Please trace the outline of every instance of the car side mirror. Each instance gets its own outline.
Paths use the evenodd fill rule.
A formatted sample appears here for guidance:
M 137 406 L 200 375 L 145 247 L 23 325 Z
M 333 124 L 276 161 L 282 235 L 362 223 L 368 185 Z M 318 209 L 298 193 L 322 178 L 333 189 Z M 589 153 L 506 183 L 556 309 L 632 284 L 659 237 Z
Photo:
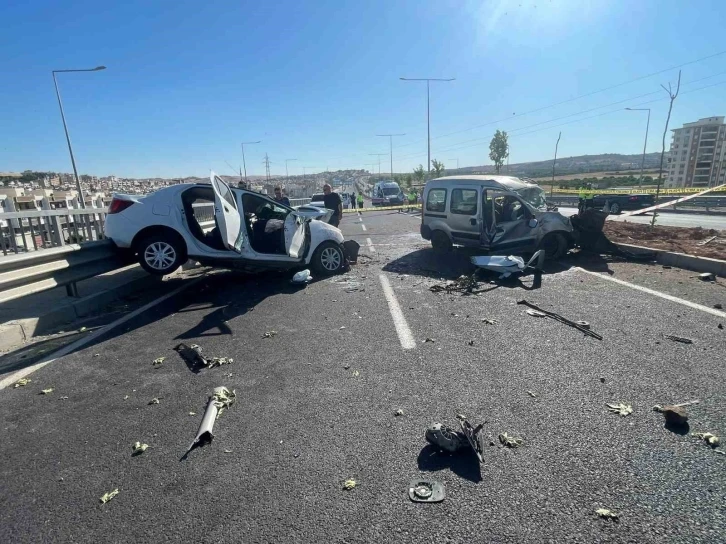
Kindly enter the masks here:
M 531 218 L 528 223 L 528 226 L 531 228 L 535 228 L 538 224 L 538 220 L 534 218 Z

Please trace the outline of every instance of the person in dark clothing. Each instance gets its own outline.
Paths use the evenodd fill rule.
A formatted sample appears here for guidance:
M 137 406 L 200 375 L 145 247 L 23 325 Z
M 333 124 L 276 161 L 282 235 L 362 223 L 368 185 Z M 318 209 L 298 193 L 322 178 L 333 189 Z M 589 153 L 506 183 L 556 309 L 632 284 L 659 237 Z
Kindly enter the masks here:
M 333 214 L 328 223 L 338 228 L 338 226 L 342 217 L 342 201 L 340 196 L 338 193 L 332 192 L 332 188 L 329 184 L 325 184 L 323 188 L 324 196 L 324 205 L 326 209 L 333 210 Z
M 287 196 L 283 196 L 282 191 L 280 186 L 274 188 L 274 200 L 286 206 L 291 207 L 289 198 Z

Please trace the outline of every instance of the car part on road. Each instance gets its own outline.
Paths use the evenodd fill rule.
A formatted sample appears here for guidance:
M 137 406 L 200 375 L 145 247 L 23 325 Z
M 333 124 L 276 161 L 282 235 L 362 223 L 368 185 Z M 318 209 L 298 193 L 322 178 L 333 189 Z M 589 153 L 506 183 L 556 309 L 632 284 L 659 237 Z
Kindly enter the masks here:
M 398 417 L 399 416 L 403 416 L 404 414 L 403 410 L 401 409 L 399 409 L 393 414 Z
M 692 433 L 691 435 L 697 438 L 704 440 L 710 447 L 715 448 L 719 446 L 720 442 L 719 437 L 709 432 L 703 433 Z
M 495 325 L 499 322 L 495 319 L 484 318 L 481 320 L 483 324 L 489 325 Z
M 201 355 L 201 347 L 195 344 L 189 346 L 184 343 L 180 343 L 174 348 L 192 369 L 200 370 L 200 368 L 208 366 L 209 362 L 205 357 Z
M 529 309 L 525 312 L 529 315 L 535 317 L 541 317 L 539 318 L 547 317 L 547 314 L 544 313 L 536 310 Z
M 527 390 L 528 395 L 531 397 L 536 398 L 537 396 L 537 394 L 530 390 Z
M 599 508 L 595 512 L 599 517 L 617 522 L 619 519 L 619 514 L 611 511 L 611 510 L 603 508 Z
M 587 321 L 579 320 L 575 322 L 578 325 L 586 329 L 590 329 L 590 325 Z
M 716 279 L 715 274 L 708 272 L 706 273 L 702 273 L 698 276 L 701 281 L 716 281 Z
M 319 245 L 315 252 L 311 261 L 311 266 L 318 276 L 330 276 L 338 273 L 346 268 L 345 256 L 341 245 L 332 241 L 325 241 Z
M 429 287 L 429 290 L 436 293 L 443 292 L 451 293 L 457 291 L 471 293 L 473 288 L 477 287 L 477 282 L 474 276 L 461 275 L 460 277 L 455 280 L 448 281 L 442 284 L 436 284 Z
M 160 399 L 158 398 L 152 398 L 148 403 L 148 405 L 151 405 L 160 404 Z
M 100 502 L 104 504 L 108 502 L 118 495 L 119 491 L 118 487 L 112 491 L 104 494 L 100 499 Z
M 357 241 L 353 240 L 345 240 L 342 244 L 345 255 L 349 263 L 357 263 L 360 245 Z
M 505 432 L 498 435 L 498 438 L 501 444 L 509 448 L 516 448 L 522 446 L 524 442 L 524 440 L 520 438 L 510 436 Z
M 454 453 L 460 450 L 466 437 L 460 435 L 458 432 L 449 427 L 439 423 L 435 423 L 426 430 L 425 435 L 426 440 L 432 445 L 449 452 Z
M 574 230 L 575 242 L 578 247 L 582 250 L 588 252 L 618 256 L 634 260 L 643 260 L 654 259 L 657 253 L 656 251 L 634 254 L 624 250 L 608 239 L 603 232 L 604 225 L 608 214 L 598 210 L 589 208 L 570 217 L 571 224 Z
M 153 366 L 159 366 L 164 362 L 165 358 L 166 357 L 161 357 L 154 359 L 154 361 L 152 363 Z
M 357 485 L 357 482 L 353 479 L 347 479 L 343 484 L 343 489 L 346 490 L 350 490 L 354 489 Z
M 420 502 L 435 503 L 443 501 L 445 497 L 445 486 L 439 482 L 430 480 L 413 480 L 409 485 L 408 492 L 409 498 L 414 502 Z
M 703 246 L 704 246 L 717 239 L 719 237 L 717 236 L 713 236 L 708 238 L 702 242 L 701 242 L 696 245 Z
M 665 338 L 671 340 L 675 342 L 686 344 L 693 344 L 693 340 L 684 337 L 680 337 L 675 335 L 664 335 Z
M 26 378 L 21 378 L 14 384 L 14 388 L 18 388 L 24 386 L 25 386 L 31 382 L 33 380 Z
M 309 269 L 305 269 L 294 274 L 294 275 L 291 281 L 292 284 L 306 284 L 313 280 Z
M 606 403 L 606 406 L 609 412 L 618 414 L 623 417 L 627 416 L 633 412 L 632 406 L 625 404 L 621 402 L 617 404 L 612 404 Z
M 277 331 L 272 330 L 274 331 L 269 331 L 265 332 L 262 336 L 262 338 L 272 338 L 277 335 Z
M 230 407 L 235 402 L 235 390 L 231 391 L 225 387 L 221 386 L 215 388 L 213 393 L 210 397 L 196 436 L 187 451 L 182 458 L 183 461 L 193 449 L 211 443 L 214 437 L 213 432 L 213 427 L 215 422 L 224 410 Z
M 686 424 L 688 420 L 688 415 L 685 409 L 679 405 L 669 405 L 663 406 L 657 405 L 652 408 L 655 411 L 663 414 L 667 424 L 678 426 L 682 426 Z
M 145 452 L 148 447 L 148 444 L 143 444 L 138 441 L 132 446 L 132 456 L 136 456 L 141 454 Z
M 530 303 L 525 300 L 517 301 L 517 305 L 524 305 L 543 314 L 548 317 L 577 329 L 584 333 L 586 335 L 600 340 L 604 339 L 600 335 L 590 330 L 589 326 L 586 328 L 580 325 L 576 322 L 563 317 L 558 314 L 544 310 L 535 305 Z
M 481 424 L 474 428 L 469 422 L 465 416 L 459 414 L 457 417 L 461 428 L 461 432 L 466 438 L 470 446 L 474 451 L 480 462 L 483 463 L 483 444 L 482 439 L 479 434 L 483 427 L 484 423 Z
M 514 274 L 527 274 L 530 269 L 535 272 L 541 272 L 543 267 L 546 254 L 546 250 L 542 249 L 534 253 L 526 264 L 521 257 L 512 255 L 508 256 L 477 256 L 471 257 L 471 261 L 476 267 L 491 271 L 500 274 L 500 279 L 504 279 Z M 552 236 L 553 234 L 546 236 Z

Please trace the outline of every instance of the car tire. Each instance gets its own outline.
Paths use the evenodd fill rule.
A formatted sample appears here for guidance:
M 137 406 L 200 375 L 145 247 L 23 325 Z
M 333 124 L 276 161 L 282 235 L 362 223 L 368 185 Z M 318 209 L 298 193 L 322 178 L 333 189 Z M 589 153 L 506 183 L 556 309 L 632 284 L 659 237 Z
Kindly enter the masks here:
M 153 275 L 163 276 L 172 273 L 182 265 L 186 259 L 185 248 L 182 240 L 175 236 L 166 232 L 160 232 L 151 235 L 143 239 L 137 246 L 138 259 L 141 266 L 149 273 Z
M 619 204 L 617 203 L 612 203 L 610 206 L 610 213 L 616 215 L 621 213 L 621 208 Z
M 444 232 L 440 230 L 435 230 L 431 235 L 431 239 L 432 247 L 436 252 L 443 253 L 449 253 L 452 249 L 453 245 L 448 235 Z
M 559 233 L 549 233 L 541 241 L 538 249 L 544 250 L 546 259 L 558 259 L 565 255 L 568 249 L 566 237 Z
M 320 276 L 330 276 L 341 272 L 345 267 L 345 256 L 343 251 L 339 244 L 331 241 L 326 241 L 318 246 L 313 255 L 311 263 L 314 273 Z

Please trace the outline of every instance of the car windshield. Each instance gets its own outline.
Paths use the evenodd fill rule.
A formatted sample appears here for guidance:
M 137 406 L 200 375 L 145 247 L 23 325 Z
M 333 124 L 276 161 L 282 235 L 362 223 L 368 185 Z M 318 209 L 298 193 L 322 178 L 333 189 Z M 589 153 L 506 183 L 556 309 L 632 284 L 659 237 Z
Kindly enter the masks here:
M 545 191 L 540 187 L 527 187 L 514 191 L 527 202 L 537 209 L 543 210 L 547 210 Z
M 382 193 L 386 196 L 393 196 L 399 194 L 400 190 L 399 188 L 384 188 Z

